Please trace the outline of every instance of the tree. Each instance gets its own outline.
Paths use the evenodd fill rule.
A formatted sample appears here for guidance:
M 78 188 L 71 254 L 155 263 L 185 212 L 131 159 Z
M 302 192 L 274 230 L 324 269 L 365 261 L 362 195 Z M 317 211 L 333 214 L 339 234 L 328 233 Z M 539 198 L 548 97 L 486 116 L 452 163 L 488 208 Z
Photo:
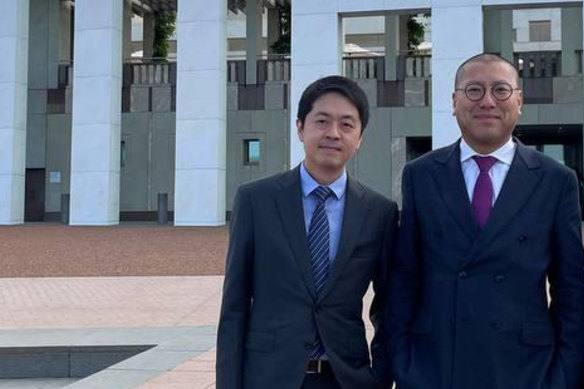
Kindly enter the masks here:
M 166 59 L 168 55 L 169 47 L 170 46 L 168 41 L 175 31 L 176 25 L 176 12 L 162 12 L 160 13 L 156 13 L 154 17 L 155 21 L 155 26 L 153 48 L 153 57 Z
M 271 47 L 276 54 L 290 54 L 291 48 L 291 10 L 290 5 L 283 6 L 278 3 L 277 6 L 278 6 L 280 27 L 279 36 L 278 40 L 271 45 Z

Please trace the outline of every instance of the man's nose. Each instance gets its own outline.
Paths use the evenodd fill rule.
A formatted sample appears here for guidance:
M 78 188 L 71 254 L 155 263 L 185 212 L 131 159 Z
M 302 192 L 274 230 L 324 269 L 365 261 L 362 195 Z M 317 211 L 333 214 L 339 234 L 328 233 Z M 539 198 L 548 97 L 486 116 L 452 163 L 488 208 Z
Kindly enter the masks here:
M 340 125 L 338 122 L 334 121 L 333 121 L 326 134 L 327 137 L 330 138 L 336 139 L 340 137 Z
M 491 90 L 487 90 L 484 95 L 479 101 L 480 106 L 491 107 L 495 106 L 496 104 L 496 100 L 493 96 Z

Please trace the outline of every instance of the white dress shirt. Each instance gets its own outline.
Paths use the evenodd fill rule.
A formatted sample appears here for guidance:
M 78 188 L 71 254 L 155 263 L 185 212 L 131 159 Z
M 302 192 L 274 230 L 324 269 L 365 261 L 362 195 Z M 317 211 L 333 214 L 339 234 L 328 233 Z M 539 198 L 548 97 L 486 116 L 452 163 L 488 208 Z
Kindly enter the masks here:
M 494 193 L 493 200 L 494 204 L 500 192 L 514 157 L 516 149 L 516 146 L 511 137 L 508 142 L 493 152 L 485 155 L 475 152 L 462 138 L 460 144 L 460 159 L 463 174 L 469 199 L 472 203 L 474 188 L 480 171 L 477 163 L 472 157 L 476 155 L 481 156 L 492 156 L 497 160 L 490 170 L 489 175 L 492 181 Z

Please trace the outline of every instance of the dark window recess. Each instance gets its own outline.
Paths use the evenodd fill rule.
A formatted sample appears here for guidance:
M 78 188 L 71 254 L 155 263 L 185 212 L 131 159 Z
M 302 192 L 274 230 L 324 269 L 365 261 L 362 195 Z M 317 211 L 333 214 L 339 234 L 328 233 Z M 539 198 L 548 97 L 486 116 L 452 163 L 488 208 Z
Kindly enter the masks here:
M 124 140 L 122 140 L 120 146 L 120 167 L 123 168 L 125 167 L 126 159 L 126 141 Z
M 244 142 L 244 165 L 259 165 L 261 156 L 260 145 L 260 140 L 256 139 L 245 139 Z

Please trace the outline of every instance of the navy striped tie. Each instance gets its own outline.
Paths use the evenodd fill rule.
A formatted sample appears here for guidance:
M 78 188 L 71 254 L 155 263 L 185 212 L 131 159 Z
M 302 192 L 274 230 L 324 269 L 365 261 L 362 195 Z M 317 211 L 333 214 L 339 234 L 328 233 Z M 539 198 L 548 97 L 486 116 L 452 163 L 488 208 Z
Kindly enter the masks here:
M 308 243 L 311 260 L 311 264 L 317 295 L 318 296 L 322 290 L 326 282 L 329 272 L 330 263 L 329 252 L 329 224 L 325 206 L 326 199 L 333 194 L 332 190 L 328 187 L 318 186 L 311 194 L 315 196 L 317 204 L 311 219 L 308 234 Z M 317 338 L 314 343 L 311 355 L 311 359 L 317 359 L 324 354 L 324 349 L 319 335 L 317 333 Z

